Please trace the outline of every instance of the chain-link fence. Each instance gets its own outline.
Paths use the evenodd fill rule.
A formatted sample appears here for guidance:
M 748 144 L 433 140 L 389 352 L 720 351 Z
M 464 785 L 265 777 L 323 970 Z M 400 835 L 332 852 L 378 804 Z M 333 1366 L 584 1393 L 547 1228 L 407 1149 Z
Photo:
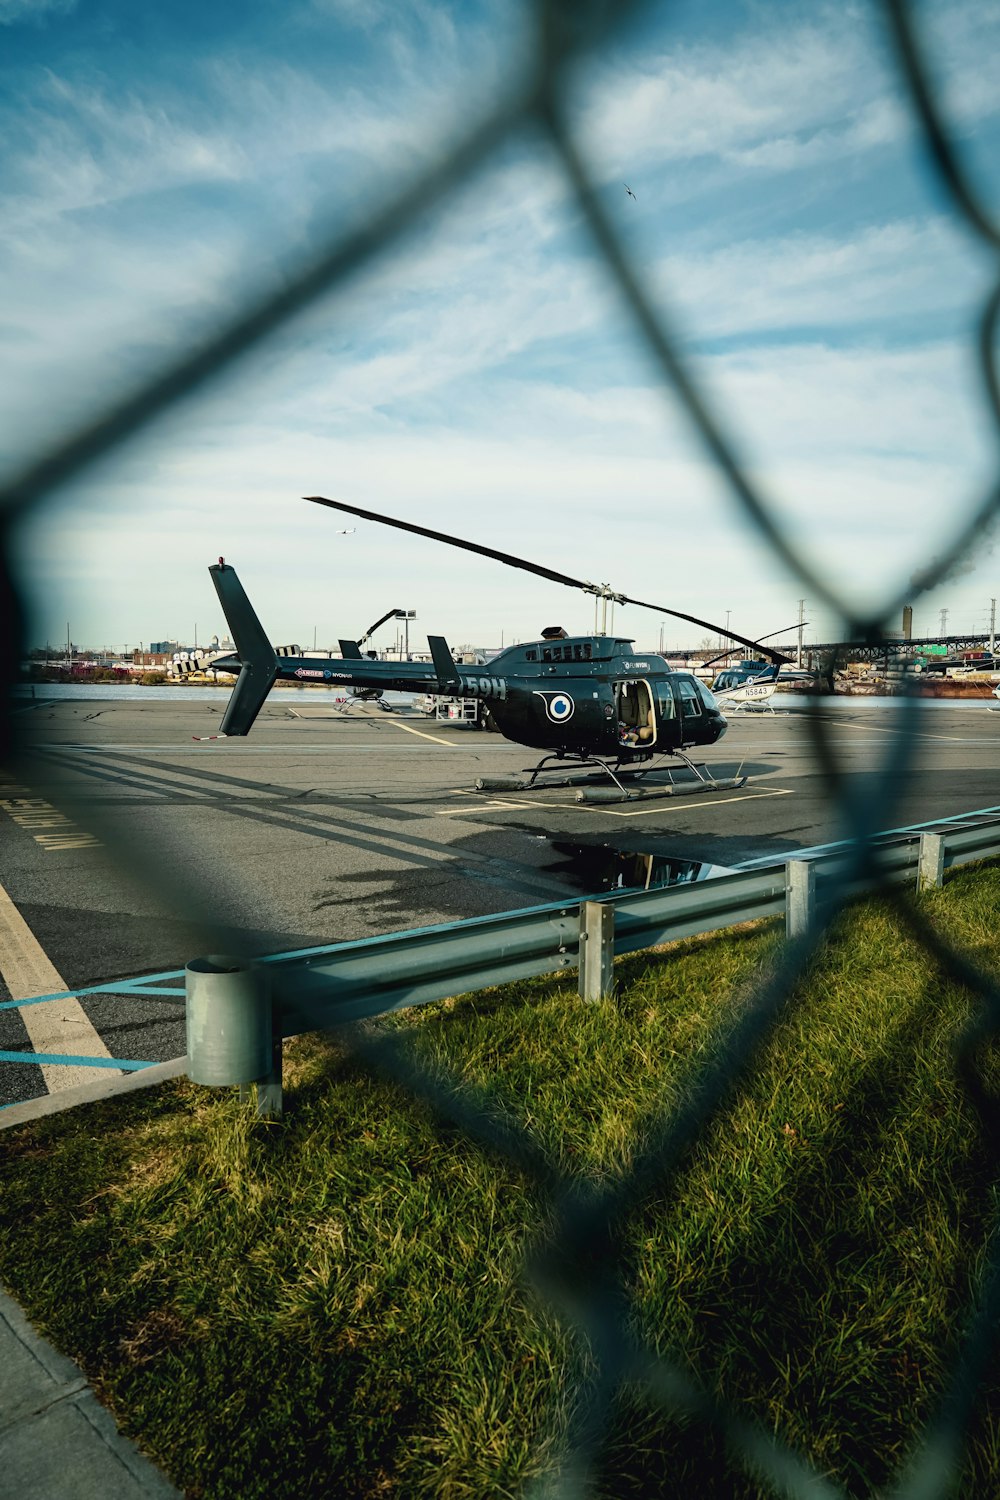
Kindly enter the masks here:
M 24 594 L 12 562 L 14 530 L 39 502 L 261 344 L 291 316 L 339 288 L 486 163 L 514 132 L 532 124 L 549 139 L 605 267 L 631 313 L 636 336 L 653 356 L 728 486 L 733 510 L 747 520 L 813 601 L 821 601 L 844 621 L 843 639 L 877 642 L 912 594 L 884 597 L 876 611 L 860 615 L 834 579 L 814 567 L 781 526 L 774 507 L 742 462 L 721 415 L 704 394 L 662 311 L 654 305 L 567 120 L 566 87 L 576 62 L 603 46 L 647 7 L 638 0 L 538 0 L 533 61 L 523 78 L 483 117 L 457 125 L 447 151 L 348 233 L 333 238 L 288 276 L 282 290 L 249 301 L 213 334 L 80 430 L 70 433 L 4 488 L 0 513 L 4 614 L 0 664 L 8 709 L 26 645 Z M 655 1122 L 620 1180 L 595 1188 L 561 1176 L 529 1137 L 471 1094 L 421 1067 L 400 1035 L 355 1036 L 358 1054 L 476 1141 L 522 1169 L 552 1197 L 554 1233 L 531 1267 L 538 1283 L 563 1315 L 581 1327 L 595 1356 L 597 1375 L 578 1396 L 560 1486 L 567 1495 L 587 1492 L 608 1426 L 614 1396 L 624 1382 L 642 1387 L 651 1402 L 718 1432 L 769 1494 L 830 1497 L 841 1492 L 788 1447 L 732 1407 L 700 1390 L 680 1365 L 637 1343 L 623 1268 L 624 1225 L 637 1205 L 668 1193 L 686 1157 L 748 1077 L 844 901 L 843 895 L 824 904 L 823 920 L 811 935 L 788 943 L 778 963 L 741 1007 L 738 1020 L 702 1068 L 696 1088 Z M 994 358 L 1000 297 L 1000 228 L 975 187 L 937 102 L 909 6 L 902 0 L 885 0 L 882 8 L 926 156 L 950 201 L 954 216 L 993 256 L 994 283 L 978 319 L 982 386 L 994 424 L 1000 431 L 1000 390 Z M 987 1248 L 966 1334 L 917 1453 L 893 1492 L 911 1499 L 946 1494 L 959 1471 L 972 1407 L 993 1358 L 1000 1305 L 1000 1239 L 994 1236 Z M 819 715 L 809 718 L 812 751 L 836 798 L 844 836 L 854 843 L 842 890 L 872 874 L 869 838 L 891 823 L 914 747 L 915 701 L 899 699 L 891 748 L 875 774 L 858 784 L 842 774 L 828 727 Z M 948 945 L 898 890 L 886 887 L 881 897 L 933 966 L 974 996 L 977 1017 L 958 1041 L 958 1068 L 992 1149 L 1000 1144 L 1000 1104 L 984 1086 L 980 1066 L 983 1049 L 1000 1034 L 1000 992 L 967 954 Z M 1000 509 L 1000 488 L 995 480 L 920 582 L 924 593 L 942 581 Z M 111 850 L 191 919 L 205 951 L 224 949 L 234 937 L 193 914 L 186 890 L 163 890 L 165 875 L 107 831 Z M 30 768 L 9 711 L 2 722 L 2 758 Z

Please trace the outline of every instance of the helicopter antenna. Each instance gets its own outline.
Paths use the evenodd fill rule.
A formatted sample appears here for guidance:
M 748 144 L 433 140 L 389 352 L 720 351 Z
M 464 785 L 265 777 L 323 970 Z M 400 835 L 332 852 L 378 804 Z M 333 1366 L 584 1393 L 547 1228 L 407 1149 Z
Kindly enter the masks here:
M 752 649 L 758 649 L 759 643 L 706 620 L 658 604 L 640 600 L 613 590 L 606 584 L 594 584 L 508 553 L 410 522 L 394 518 L 321 496 L 306 496 L 306 500 L 374 522 L 419 535 L 489 558 L 557 583 L 582 590 L 603 600 L 605 609 L 608 603 L 630 604 L 686 621 Z M 791 658 L 771 648 L 761 647 L 765 654 L 777 664 L 790 662 Z

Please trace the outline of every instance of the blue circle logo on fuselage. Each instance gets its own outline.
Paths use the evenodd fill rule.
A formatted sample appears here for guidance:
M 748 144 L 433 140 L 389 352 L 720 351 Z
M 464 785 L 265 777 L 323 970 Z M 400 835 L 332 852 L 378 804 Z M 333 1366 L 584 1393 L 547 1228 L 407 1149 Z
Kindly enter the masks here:
M 539 692 L 535 694 L 543 699 L 547 716 L 551 721 L 557 724 L 564 724 L 573 716 L 575 705 L 573 698 L 565 692 Z

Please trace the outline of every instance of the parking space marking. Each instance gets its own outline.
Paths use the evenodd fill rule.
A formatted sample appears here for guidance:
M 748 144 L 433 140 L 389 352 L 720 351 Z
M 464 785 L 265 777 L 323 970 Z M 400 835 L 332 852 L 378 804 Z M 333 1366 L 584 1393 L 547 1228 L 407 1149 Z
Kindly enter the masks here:
M 90 744 L 54 741 L 34 746 L 37 751 L 58 753 L 71 752 L 99 756 L 105 753 L 119 753 L 217 756 L 229 751 L 238 756 L 278 753 L 285 755 L 309 752 L 329 754 L 349 754 L 360 751 L 396 754 L 406 751 L 419 752 L 420 747 L 403 746 L 396 742 L 359 742 L 343 745 L 320 742 L 297 743 L 293 740 L 277 743 L 249 743 L 241 737 L 226 737 L 207 742 L 178 742 L 159 744 L 138 743 L 134 744 L 120 743 Z M 450 741 L 439 742 L 451 746 Z
M 454 741 L 443 739 L 396 720 L 386 720 L 393 726 L 432 742 L 450 748 L 459 748 Z
M 666 797 L 657 802 L 657 806 L 629 811 L 620 811 L 606 804 L 573 802 L 555 803 L 538 800 L 524 801 L 494 798 L 483 798 L 481 794 L 456 788 L 451 795 L 477 798 L 479 806 L 515 810 L 543 808 L 558 811 L 590 811 L 617 818 L 632 818 L 649 816 L 663 812 L 668 804 L 677 805 L 673 798 Z M 699 807 L 720 805 L 731 802 L 740 802 L 775 796 L 792 795 L 795 789 L 771 788 L 762 791 L 745 794 L 736 793 L 726 796 L 711 798 L 700 798 L 696 801 L 682 803 L 685 809 Z M 466 808 L 444 808 L 435 810 L 435 816 L 452 816 L 463 813 Z
M 834 727 L 860 732 L 888 734 L 897 736 L 902 735 L 916 739 L 922 739 L 961 744 L 992 746 L 994 742 L 993 736 L 981 737 L 953 736 L 908 729 L 902 729 L 892 726 L 881 726 L 866 724 L 840 723 Z
M 13 1000 L 26 999 L 45 993 L 65 991 L 67 987 L 5 889 L 0 885 L 0 972 Z M 41 1005 L 26 1007 L 18 1011 L 35 1052 L 45 1054 L 71 1055 L 109 1059 L 110 1053 L 75 996 Z M 75 1063 L 68 1065 L 38 1064 L 47 1091 L 51 1093 L 108 1076 L 108 1062 L 90 1066 Z M 25 1061 L 31 1061 L 31 1054 L 25 1054 Z

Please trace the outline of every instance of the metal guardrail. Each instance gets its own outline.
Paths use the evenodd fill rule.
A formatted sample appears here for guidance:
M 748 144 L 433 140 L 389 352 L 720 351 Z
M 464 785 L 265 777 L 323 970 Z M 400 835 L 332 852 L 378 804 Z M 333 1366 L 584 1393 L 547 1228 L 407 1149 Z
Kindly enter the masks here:
M 186 971 L 189 1076 L 198 1083 L 256 1086 L 259 1113 L 281 1114 L 280 1040 L 532 977 L 578 968 L 580 996 L 591 1000 L 609 992 L 613 957 L 750 922 L 784 915 L 789 937 L 808 931 L 826 889 L 858 896 L 887 883 L 940 886 L 945 868 L 1000 855 L 1000 817 L 971 822 L 935 824 L 872 840 L 864 873 L 848 876 L 857 851 L 852 842 L 805 851 L 787 861 L 711 877 L 701 882 L 645 891 L 627 891 L 346 943 L 334 948 L 259 965 L 223 958 L 195 960 Z

